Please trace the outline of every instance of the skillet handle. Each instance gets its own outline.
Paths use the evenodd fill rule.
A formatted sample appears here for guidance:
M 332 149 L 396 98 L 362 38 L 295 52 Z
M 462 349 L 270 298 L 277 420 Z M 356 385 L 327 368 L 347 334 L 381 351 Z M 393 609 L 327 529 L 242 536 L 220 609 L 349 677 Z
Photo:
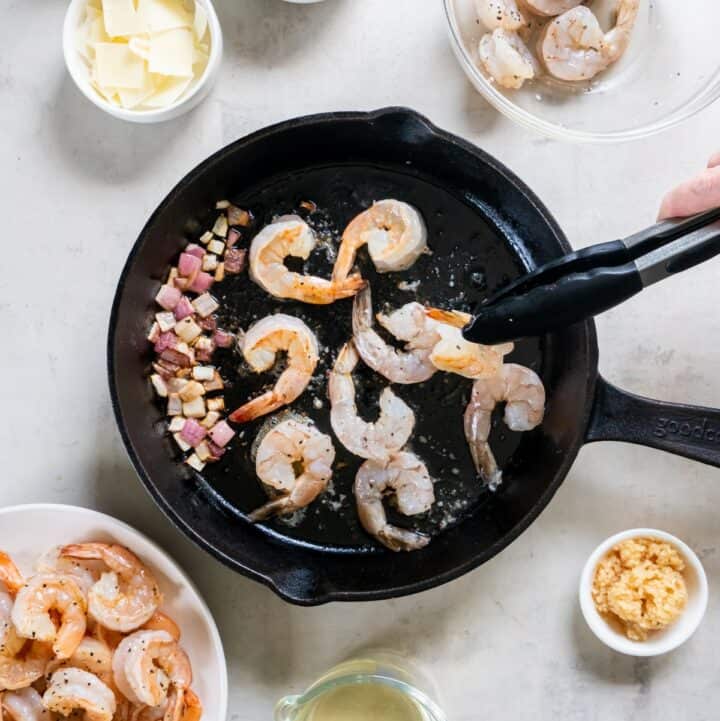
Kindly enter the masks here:
M 585 442 L 612 440 L 633 443 L 659 449 L 713 466 L 720 467 L 720 410 L 695 406 L 682 405 L 647 399 L 621 390 L 599 377 L 596 387 L 594 402 Z

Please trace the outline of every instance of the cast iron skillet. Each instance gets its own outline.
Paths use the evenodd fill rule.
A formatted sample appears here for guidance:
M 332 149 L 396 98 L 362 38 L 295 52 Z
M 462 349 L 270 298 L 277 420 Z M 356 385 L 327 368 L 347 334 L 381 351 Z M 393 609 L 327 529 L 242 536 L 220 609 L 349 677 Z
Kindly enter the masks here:
M 188 174 L 163 201 L 140 234 L 120 278 L 110 321 L 108 357 L 112 400 L 121 435 L 140 478 L 168 517 L 199 545 L 236 570 L 264 583 L 290 602 L 311 605 L 336 600 L 372 600 L 408 594 L 442 584 L 482 564 L 514 540 L 538 516 L 563 481 L 583 442 L 619 440 L 647 445 L 720 466 L 720 411 L 650 401 L 619 391 L 598 376 L 596 335 L 591 321 L 541 339 L 518 344 L 512 359 L 535 368 L 546 385 L 548 403 L 542 428 L 523 435 L 507 433 L 497 413 L 491 443 L 505 472 L 505 482 L 496 494 L 484 490 L 476 478 L 462 432 L 461 414 L 470 392 L 470 381 L 440 373 L 425 384 L 394 388 L 415 409 L 418 420 L 411 446 L 426 462 L 436 482 L 437 503 L 428 517 L 412 521 L 389 513 L 395 522 L 420 528 L 436 536 L 424 551 L 395 555 L 371 541 L 358 525 L 350 488 L 359 461 L 339 447 L 332 490 L 296 518 L 253 527 L 244 517 L 266 499 L 253 472 L 249 448 L 263 421 L 249 425 L 219 465 L 208 466 L 201 477 L 179 462 L 173 444 L 164 434 L 163 409 L 154 402 L 146 375 L 151 353 L 145 338 L 158 285 L 186 241 L 197 238 L 212 220 L 215 200 L 226 197 L 256 214 L 256 225 L 242 240 L 276 215 L 301 211 L 323 237 L 337 236 L 348 221 L 377 198 L 397 197 L 423 210 L 433 251 L 405 274 L 377 276 L 363 251 L 359 263 L 373 290 L 375 304 L 397 307 L 413 299 L 469 310 L 484 296 L 525 271 L 571 250 L 551 214 L 527 187 L 504 166 L 478 148 L 439 129 L 413 111 L 392 108 L 371 113 L 339 113 L 300 118 L 263 130 L 222 149 Z M 350 300 L 323 307 L 271 300 L 245 275 L 228 280 L 215 290 L 223 305 L 221 322 L 230 329 L 245 327 L 254 319 L 278 310 L 303 317 L 317 332 L 325 352 L 316 380 L 294 407 L 329 432 L 324 380 L 337 350 L 350 334 Z M 223 351 L 216 360 L 231 384 L 225 397 L 230 408 L 257 394 L 273 378 L 248 375 L 235 351 Z M 361 368 L 356 375 L 362 409 L 371 415 L 384 380 Z M 330 260 L 322 250 L 312 255 L 307 271 L 329 275 Z M 319 211 L 308 215 L 299 204 L 308 199 L 317 204 Z

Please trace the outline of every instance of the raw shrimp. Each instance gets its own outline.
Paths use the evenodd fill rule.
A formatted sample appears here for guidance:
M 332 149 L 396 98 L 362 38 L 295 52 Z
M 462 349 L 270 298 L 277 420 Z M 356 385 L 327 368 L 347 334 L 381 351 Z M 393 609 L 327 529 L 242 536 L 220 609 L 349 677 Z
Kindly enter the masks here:
M 392 452 L 400 450 L 410 437 L 415 423 L 415 417 L 412 409 L 389 388 L 383 389 L 379 401 L 380 413 L 377 421 L 370 423 L 359 417 L 355 399 L 355 385 L 351 374 L 358 363 L 359 357 L 354 345 L 351 341 L 345 344 L 339 353 L 329 377 L 328 392 L 331 405 L 331 425 L 337 437 L 350 452 L 363 458 L 385 459 Z
M 328 280 L 291 271 L 286 266 L 284 261 L 289 256 L 307 259 L 317 244 L 317 239 L 312 229 L 301 218 L 294 216 L 286 216 L 265 227 L 256 235 L 251 244 L 249 258 L 250 275 L 254 281 L 270 294 L 276 297 L 292 299 L 313 304 L 328 304 L 340 299 L 353 296 L 366 284 L 358 274 L 337 280 Z
M 383 273 L 406 270 L 411 267 L 422 253 L 427 251 L 427 230 L 421 214 L 409 204 L 393 199 L 387 199 L 376 202 L 368 209 L 358 215 L 352 220 L 344 231 L 333 271 L 333 279 L 338 282 L 347 278 L 355 261 L 356 253 L 363 245 L 367 244 L 369 254 L 378 272 Z
M 60 554 L 66 557 L 90 560 L 102 560 L 109 568 L 92 587 L 88 595 L 88 609 L 90 616 L 104 626 L 115 631 L 128 632 L 137 629 L 151 618 L 162 601 L 162 596 L 153 575 L 132 552 L 122 546 L 115 544 L 91 543 L 65 545 Z
M 410 516 L 427 512 L 435 501 L 432 481 L 425 465 L 417 456 L 408 452 L 399 452 L 382 461 L 368 460 L 361 465 L 356 476 L 354 488 L 359 518 L 364 529 L 389 549 L 395 551 L 421 549 L 429 543 L 430 538 L 423 534 L 394 526 L 388 523 L 382 498 L 387 494 L 394 494 L 395 505 L 400 513 Z
M 464 427 L 471 454 L 478 473 L 492 490 L 502 482 L 502 476 L 488 442 L 492 413 L 498 402 L 506 401 L 504 421 L 512 431 L 529 431 L 541 423 L 544 415 L 545 391 L 541 380 L 531 369 L 515 364 L 505 364 L 499 374 L 490 378 L 476 380 L 473 386 L 471 398 L 464 415 Z
M 229 418 L 232 422 L 243 423 L 272 412 L 292 402 L 300 396 L 311 380 L 319 358 L 319 351 L 316 336 L 303 321 L 294 317 L 278 313 L 264 318 L 252 325 L 242 339 L 241 348 L 246 361 L 255 372 L 260 373 L 268 370 L 275 364 L 277 353 L 281 351 L 287 351 L 287 365 L 273 388 L 235 410 Z
M 72 577 L 55 574 L 40 574 L 30 578 L 17 594 L 12 612 L 12 620 L 19 636 L 53 644 L 53 651 L 57 659 L 65 659 L 71 656 L 84 636 L 87 624 L 86 616 L 87 606 L 85 596 L 77 583 Z M 56 626 L 52 613 L 59 617 L 59 626 Z
M 78 710 L 84 712 L 84 721 L 112 721 L 116 708 L 116 699 L 113 691 L 96 676 L 86 671 L 68 666 L 53 673 L 48 687 L 43 696 L 43 703 L 47 709 L 58 712 L 64 716 L 69 716 Z
M 277 497 L 250 514 L 250 520 L 255 522 L 276 514 L 288 514 L 308 505 L 325 490 L 332 476 L 332 469 L 335 453 L 330 437 L 322 433 L 310 422 L 289 418 L 272 427 L 259 442 L 256 455 L 256 472 L 261 482 Z
M 192 684 L 192 671 L 188 657 L 175 640 L 166 631 L 137 631 L 124 639 L 115 651 L 112 662 L 114 681 L 121 693 L 133 703 L 137 705 L 158 706 L 166 699 L 171 688 L 184 692 Z
M 534 78 L 537 73 L 537 62 L 519 35 L 515 31 L 497 28 L 490 33 L 486 33 L 481 39 L 478 50 L 479 58 L 488 74 L 502 87 L 513 89 L 519 89 L 525 81 Z
M 517 4 L 516 0 L 475 0 L 475 4 L 478 16 L 480 20 L 487 29 L 492 31 L 497 28 L 501 28 L 507 30 L 516 30 L 522 27 L 526 22 Z
M 8 554 L 0 550 L 0 581 L 13 596 L 18 592 L 24 583 L 24 578 Z
M 550 17 L 559 15 L 580 5 L 585 0 L 522 0 L 524 7 L 531 12 L 540 16 Z
M 33 687 L 27 687 L 16 691 L 0 694 L 0 721 L 49 721 L 55 716 L 44 707 L 41 695 Z
M 405 351 L 400 351 L 387 344 L 373 327 L 372 299 L 370 289 L 366 288 L 355 297 L 352 315 L 354 341 L 356 349 L 366 364 L 392 382 L 404 384 L 419 383 L 427 380 L 437 371 L 428 358 L 439 338 L 436 331 L 427 325 L 423 307 L 417 303 L 407 304 L 390 316 L 378 316 L 378 320 L 384 324 L 388 323 L 393 327 L 388 329 L 397 339 L 406 341 Z
M 539 39 L 538 52 L 549 73 L 559 79 L 569 81 L 589 80 L 619 59 L 628 47 L 639 8 L 639 0 L 618 0 L 616 24 L 610 31 L 604 33 L 596 17 L 591 10 L 584 6 L 575 7 L 549 22 Z
M 440 339 L 434 346 L 429 359 L 437 369 L 458 374 L 473 379 L 495 376 L 499 372 L 503 362 L 503 357 L 513 350 L 513 343 L 508 343 L 492 346 L 487 346 L 466 341 L 462 335 L 461 329 L 471 321 L 471 315 L 457 311 L 447 311 L 433 308 L 429 308 L 424 311 L 439 333 Z
M 38 641 L 26 642 L 20 652 L 14 655 L 0 655 L 0 690 L 17 690 L 29 686 L 45 675 L 46 669 L 53 656 L 53 651 L 50 644 Z

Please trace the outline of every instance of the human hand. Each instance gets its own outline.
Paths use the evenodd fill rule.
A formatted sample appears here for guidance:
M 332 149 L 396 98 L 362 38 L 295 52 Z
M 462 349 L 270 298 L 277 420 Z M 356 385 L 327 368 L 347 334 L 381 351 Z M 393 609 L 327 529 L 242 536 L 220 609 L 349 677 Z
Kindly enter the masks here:
M 720 206 L 720 151 L 711 157 L 705 170 L 692 179 L 682 183 L 665 195 L 661 204 L 658 220 L 662 220 L 674 217 L 684 217 L 712 209 Z

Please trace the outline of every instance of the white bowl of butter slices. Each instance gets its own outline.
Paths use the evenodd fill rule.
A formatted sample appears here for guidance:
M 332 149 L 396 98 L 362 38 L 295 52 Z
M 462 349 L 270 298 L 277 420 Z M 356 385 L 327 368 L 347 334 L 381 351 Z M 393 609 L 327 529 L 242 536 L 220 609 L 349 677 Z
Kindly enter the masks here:
M 75 84 L 92 103 L 114 117 L 134 122 L 151 123 L 172 119 L 192 109 L 208 94 L 219 72 L 222 53 L 222 33 L 216 13 L 210 0 L 72 0 L 66 14 L 63 32 L 63 51 L 68 70 Z

